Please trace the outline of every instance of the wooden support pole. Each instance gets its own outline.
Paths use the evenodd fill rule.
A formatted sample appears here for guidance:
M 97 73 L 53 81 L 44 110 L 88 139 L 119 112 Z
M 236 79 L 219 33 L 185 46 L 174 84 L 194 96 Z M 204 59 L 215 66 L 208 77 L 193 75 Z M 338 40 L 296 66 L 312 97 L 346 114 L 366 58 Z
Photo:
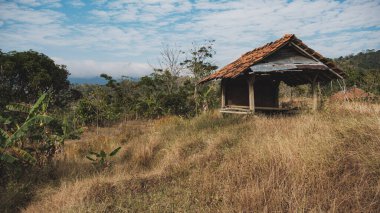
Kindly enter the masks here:
M 221 107 L 222 109 L 225 108 L 225 104 L 226 106 L 225 101 L 226 97 L 225 96 L 226 91 L 225 90 L 225 83 L 226 85 L 225 79 L 222 79 L 221 82 Z
M 275 89 L 274 94 L 274 106 L 278 108 L 279 106 L 279 86 L 280 82 L 279 81 L 275 81 L 277 82 L 274 82 Z
M 254 75 L 249 75 L 248 78 L 249 97 L 249 109 L 253 114 L 255 111 L 254 94 Z
M 312 82 L 312 96 L 313 104 L 312 109 L 313 111 L 317 111 L 318 107 L 318 99 L 317 84 L 317 80 L 316 82 L 318 75 L 316 75 Z

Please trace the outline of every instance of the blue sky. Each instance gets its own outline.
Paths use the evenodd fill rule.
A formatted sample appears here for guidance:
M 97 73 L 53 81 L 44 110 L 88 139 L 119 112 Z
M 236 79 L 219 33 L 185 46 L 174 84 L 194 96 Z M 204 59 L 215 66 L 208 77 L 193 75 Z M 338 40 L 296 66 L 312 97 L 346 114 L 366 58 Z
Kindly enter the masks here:
M 214 39 L 216 54 L 214 61 L 220 68 L 251 49 L 276 39 L 287 33 L 293 33 L 314 49 L 328 57 L 335 57 L 370 49 L 380 49 L 380 0 L 349 0 L 343 1 L 321 0 L 274 0 L 270 1 L 258 0 L 238 0 L 234 1 L 220 0 L 103 0 L 86 1 L 82 0 L 16 0 L 12 1 L 0 0 L 0 48 L 4 51 L 32 49 L 46 54 L 58 63 L 67 65 L 72 77 L 93 77 L 105 72 L 117 77 L 123 75 L 136 77 L 148 74 L 152 71 L 152 66 L 156 66 L 163 45 L 176 45 L 179 49 L 187 50 L 192 47 L 192 42 L 200 42 L 206 39 Z

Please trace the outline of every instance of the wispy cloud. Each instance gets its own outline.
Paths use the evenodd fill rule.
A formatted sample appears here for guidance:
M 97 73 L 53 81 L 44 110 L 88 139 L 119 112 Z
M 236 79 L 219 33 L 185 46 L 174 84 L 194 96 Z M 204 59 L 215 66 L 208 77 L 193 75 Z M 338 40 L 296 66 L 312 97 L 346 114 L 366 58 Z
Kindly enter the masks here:
M 32 24 L 33 26 L 46 24 L 57 23 L 62 22 L 65 17 L 64 13 L 57 12 L 51 9 L 36 9 L 29 7 L 22 6 L 18 4 L 14 3 L 0 3 L 0 18 L 3 22 L 8 23 L 11 25 L 15 23 L 19 23 Z M 30 4 L 33 5 L 35 4 Z
M 76 8 L 80 8 L 86 5 L 85 4 L 85 3 L 80 0 L 73 0 L 69 1 L 69 4 L 74 7 Z
M 61 7 L 62 5 L 60 2 L 60 0 L 15 0 L 14 2 L 19 4 L 22 5 L 31 6 L 35 7 L 42 6 L 56 8 Z
M 154 61 L 158 55 L 162 43 L 179 43 L 185 50 L 191 46 L 191 42 L 206 39 L 215 39 L 217 55 L 215 59 L 220 67 L 247 51 L 281 36 L 285 33 L 294 33 L 313 48 L 330 58 L 352 53 L 371 48 L 380 49 L 380 15 L 380 2 L 376 0 L 365 0 L 361 1 L 349 0 L 342 1 L 324 0 L 315 1 L 305 0 L 275 0 L 271 1 L 257 0 L 212 1 L 206 0 L 189 1 L 185 0 L 99 0 L 93 1 L 77 0 L 69 1 L 49 0 L 20 0 L 11 2 L 0 0 L 0 47 L 6 50 L 37 49 L 68 63 L 70 71 L 76 76 L 91 76 L 99 73 L 88 71 L 108 66 L 108 72 L 115 75 L 146 74 L 152 70 L 146 61 Z

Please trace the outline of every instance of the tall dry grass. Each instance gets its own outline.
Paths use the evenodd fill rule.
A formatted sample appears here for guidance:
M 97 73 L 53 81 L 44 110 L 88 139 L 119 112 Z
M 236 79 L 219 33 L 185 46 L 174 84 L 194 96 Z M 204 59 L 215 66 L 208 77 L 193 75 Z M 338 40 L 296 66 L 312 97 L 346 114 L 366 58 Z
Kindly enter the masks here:
M 261 115 L 250 117 L 227 116 L 223 118 L 217 113 L 206 114 L 190 120 L 173 117 L 169 117 L 154 121 L 125 123 L 114 127 L 101 129 L 99 136 L 93 131 L 87 132 L 81 142 L 67 142 L 64 156 L 57 160 L 59 185 L 49 185 L 39 190 L 31 203 L 24 211 L 29 212 L 140 212 L 144 211 L 161 212 L 169 211 L 192 212 L 275 212 L 299 212 L 304 211 L 321 212 L 380 212 L 380 113 L 369 107 L 364 111 L 339 105 L 328 107 L 321 113 L 286 116 L 277 115 L 273 116 Z M 95 171 L 84 157 L 89 149 L 100 150 L 111 150 L 120 144 L 123 148 L 114 161 L 113 167 L 106 171 Z

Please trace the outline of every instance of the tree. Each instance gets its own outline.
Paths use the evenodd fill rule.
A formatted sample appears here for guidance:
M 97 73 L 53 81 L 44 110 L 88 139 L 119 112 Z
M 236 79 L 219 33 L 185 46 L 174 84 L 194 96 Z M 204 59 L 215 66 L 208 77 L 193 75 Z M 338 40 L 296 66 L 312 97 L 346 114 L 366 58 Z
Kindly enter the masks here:
M 160 58 L 159 60 L 160 70 L 167 70 L 171 75 L 175 77 L 179 77 L 184 68 L 184 64 L 181 63 L 181 56 L 185 53 L 176 46 L 164 45 L 161 51 L 160 52 Z
M 184 65 L 185 64 L 181 63 L 182 57 L 185 52 L 179 49 L 176 45 L 172 46 L 168 45 L 163 45 L 163 46 L 160 52 L 160 57 L 158 61 L 159 67 L 160 68 L 154 68 L 154 73 L 157 75 L 161 75 L 161 79 L 165 81 L 167 89 L 168 92 L 171 93 L 176 92 L 172 90 L 178 90 L 179 88 L 179 83 L 181 82 L 178 82 L 180 76 L 184 69 Z
M 200 103 L 205 100 L 200 99 L 199 90 L 200 85 L 198 84 L 201 79 L 211 74 L 215 69 L 216 71 L 217 67 L 211 60 L 213 56 L 216 52 L 214 51 L 213 46 L 214 40 L 209 40 L 211 41 L 206 41 L 203 45 L 199 46 L 193 43 L 193 47 L 190 51 L 190 56 L 185 60 L 181 63 L 188 69 L 193 78 L 193 84 L 194 89 L 193 96 L 195 103 L 195 109 L 197 115 Z M 203 93 L 209 92 L 207 88 Z M 206 85 L 202 87 L 207 87 Z M 207 106 L 203 108 L 208 108 Z
M 53 100 L 57 100 L 59 99 L 59 96 L 66 96 L 65 92 L 69 91 L 69 84 L 68 77 L 69 73 L 65 65 L 58 65 L 46 55 L 31 50 L 24 52 L 18 52 L 14 51 L 6 53 L 0 52 L 0 109 L 12 102 L 17 102 L 32 103 L 37 100 L 40 95 L 48 90 L 52 92 Z M 59 105 L 58 101 L 54 103 Z

